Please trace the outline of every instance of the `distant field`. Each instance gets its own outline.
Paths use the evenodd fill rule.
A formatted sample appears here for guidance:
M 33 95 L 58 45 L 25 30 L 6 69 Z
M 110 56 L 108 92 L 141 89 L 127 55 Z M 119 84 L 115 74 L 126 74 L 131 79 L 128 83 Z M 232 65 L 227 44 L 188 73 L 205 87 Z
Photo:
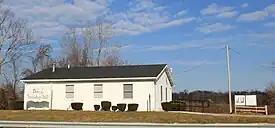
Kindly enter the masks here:
M 81 111 L 20 111 L 0 110 L 0 120 L 32 121 L 57 121 L 80 122 L 141 122 L 176 123 L 275 123 L 275 118 L 263 117 L 249 117 L 227 116 L 222 116 L 198 115 L 178 113 L 162 112 L 103 112 Z

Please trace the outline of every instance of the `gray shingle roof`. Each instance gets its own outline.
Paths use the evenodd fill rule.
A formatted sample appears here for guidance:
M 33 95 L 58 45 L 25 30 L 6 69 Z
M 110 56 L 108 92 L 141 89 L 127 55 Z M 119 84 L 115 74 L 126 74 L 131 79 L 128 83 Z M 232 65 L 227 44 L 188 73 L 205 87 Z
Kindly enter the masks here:
M 134 65 L 114 66 L 108 66 L 88 67 L 72 67 L 68 69 L 69 68 L 55 68 L 55 72 L 52 72 L 52 68 L 48 68 L 30 76 L 24 78 L 21 80 L 25 80 L 46 79 L 83 79 L 104 78 L 119 78 L 140 77 L 157 77 L 164 68 L 165 68 L 166 64 L 153 64 L 149 65 Z

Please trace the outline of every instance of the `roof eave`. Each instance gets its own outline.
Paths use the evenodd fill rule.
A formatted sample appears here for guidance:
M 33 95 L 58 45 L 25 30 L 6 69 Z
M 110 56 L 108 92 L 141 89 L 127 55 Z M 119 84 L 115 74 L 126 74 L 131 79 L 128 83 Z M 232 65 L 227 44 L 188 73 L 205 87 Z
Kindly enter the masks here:
M 99 78 L 83 79 L 23 79 L 19 81 L 22 82 L 26 82 L 24 83 L 31 82 L 63 82 L 67 81 L 65 82 L 72 81 L 76 82 L 79 81 L 102 81 L 117 80 L 117 81 L 122 80 L 154 80 L 157 78 L 155 77 L 131 77 L 127 78 Z
M 168 76 L 169 81 L 171 86 L 174 87 L 175 85 L 173 81 L 171 72 L 168 70 L 168 66 L 166 63 L 166 65 L 158 75 L 156 78 L 157 79 L 159 79 L 163 73 L 164 72 L 166 72 Z

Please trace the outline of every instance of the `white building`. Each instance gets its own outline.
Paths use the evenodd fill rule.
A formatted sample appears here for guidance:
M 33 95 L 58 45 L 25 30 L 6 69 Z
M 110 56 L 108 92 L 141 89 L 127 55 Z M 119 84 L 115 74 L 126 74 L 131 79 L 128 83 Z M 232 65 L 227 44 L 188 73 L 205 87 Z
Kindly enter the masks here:
M 110 101 L 114 107 L 119 103 L 135 103 L 139 104 L 138 111 L 162 111 L 161 102 L 170 101 L 172 100 L 172 92 L 174 84 L 171 75 L 171 71 L 166 64 L 154 64 L 150 65 L 136 65 L 114 66 L 84 67 L 80 67 L 56 68 L 54 66 L 27 77 L 21 80 L 25 84 L 24 101 L 24 110 L 35 109 L 42 109 L 65 110 L 71 110 L 71 102 L 83 102 L 83 110 L 94 110 L 94 105 L 100 105 L 102 101 Z

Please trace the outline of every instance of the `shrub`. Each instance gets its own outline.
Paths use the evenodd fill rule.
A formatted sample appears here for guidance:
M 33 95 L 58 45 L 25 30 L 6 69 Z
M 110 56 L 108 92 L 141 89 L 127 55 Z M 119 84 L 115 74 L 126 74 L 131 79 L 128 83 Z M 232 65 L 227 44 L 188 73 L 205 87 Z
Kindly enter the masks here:
M 24 101 L 13 101 L 9 104 L 11 105 L 11 109 L 14 110 L 23 110 L 24 108 Z
M 100 105 L 94 105 L 94 107 L 95 111 L 99 111 L 100 107 Z
M 78 102 L 73 102 L 75 103 L 71 103 L 71 106 L 73 110 L 82 110 L 83 104 L 84 103 Z
M 138 107 L 138 104 L 128 104 L 128 111 L 137 111 Z
M 181 101 L 177 101 L 176 99 L 176 101 L 164 102 L 161 103 L 162 109 L 165 111 L 185 111 L 187 106 L 185 102 Z
M 112 110 L 115 111 L 119 108 L 116 106 L 112 106 Z
M 169 111 L 170 109 L 169 110 L 170 105 L 169 107 L 170 103 L 171 102 L 162 102 L 161 105 L 163 110 L 165 111 Z
M 180 104 L 175 103 L 171 103 L 170 102 L 168 111 L 180 111 Z
M 117 103 L 118 110 L 124 112 L 126 108 L 126 104 L 122 103 L 118 104 Z
M 169 106 L 170 111 L 185 111 L 186 109 L 187 105 L 184 101 L 176 100 L 172 100 L 174 101 L 170 101 L 170 106 L 169 104 L 170 108 Z
M 105 111 L 110 111 L 111 103 L 110 101 L 102 101 L 101 104 L 102 110 Z

